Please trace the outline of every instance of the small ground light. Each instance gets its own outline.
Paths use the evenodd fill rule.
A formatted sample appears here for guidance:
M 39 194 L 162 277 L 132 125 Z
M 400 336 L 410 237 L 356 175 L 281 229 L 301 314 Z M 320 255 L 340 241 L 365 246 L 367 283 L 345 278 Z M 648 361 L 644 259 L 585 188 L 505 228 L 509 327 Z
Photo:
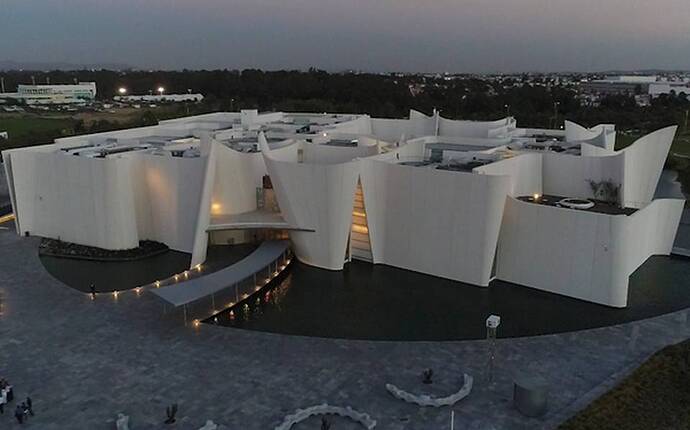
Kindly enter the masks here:
M 118 298 L 119 293 L 116 289 L 116 291 L 113 291 L 113 294 L 114 298 Z
M 197 319 L 196 318 L 193 322 L 194 327 L 199 327 L 200 325 L 200 321 Z
M 138 296 L 141 292 L 141 287 L 137 287 L 136 289 L 135 287 L 135 291 L 137 294 Z
M 538 201 L 541 196 L 539 195 L 541 194 L 535 193 L 533 196 L 533 200 L 536 201 Z

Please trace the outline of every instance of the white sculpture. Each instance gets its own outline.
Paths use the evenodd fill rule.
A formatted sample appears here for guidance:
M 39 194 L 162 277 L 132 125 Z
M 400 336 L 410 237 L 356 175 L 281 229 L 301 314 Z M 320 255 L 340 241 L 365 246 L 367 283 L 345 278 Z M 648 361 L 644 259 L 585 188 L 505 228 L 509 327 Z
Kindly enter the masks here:
M 127 416 L 121 413 L 118 413 L 118 417 L 116 421 L 116 426 L 117 430 L 129 430 L 129 416 Z
M 218 429 L 218 425 L 216 424 L 211 420 L 207 420 L 204 426 L 199 429 L 200 430 L 216 430 Z
M 305 420 L 314 415 L 337 415 L 348 418 L 358 423 L 368 430 L 374 429 L 377 423 L 368 414 L 359 412 L 351 408 L 350 406 L 346 407 L 332 406 L 325 403 L 324 404 L 312 406 L 304 409 L 299 409 L 293 414 L 286 416 L 284 420 L 279 426 L 275 427 L 275 430 L 288 430 L 296 424 Z
M 457 392 L 445 397 L 435 397 L 428 395 L 416 395 L 403 390 L 392 384 L 386 384 L 386 389 L 395 397 L 406 402 L 416 404 L 420 406 L 428 406 L 435 407 L 450 406 L 465 398 L 470 394 L 473 384 L 473 377 L 467 374 L 464 374 L 464 382 L 462 387 Z

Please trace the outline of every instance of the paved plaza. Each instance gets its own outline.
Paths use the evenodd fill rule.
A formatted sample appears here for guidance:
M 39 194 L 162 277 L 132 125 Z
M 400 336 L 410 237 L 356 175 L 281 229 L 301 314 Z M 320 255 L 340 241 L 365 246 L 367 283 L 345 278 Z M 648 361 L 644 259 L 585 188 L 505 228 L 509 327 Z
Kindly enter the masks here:
M 619 326 L 557 335 L 499 340 L 494 384 L 486 383 L 487 346 L 484 341 L 442 342 L 372 342 L 285 336 L 202 324 L 199 328 L 183 327 L 181 315 L 163 314 L 162 304 L 150 294 L 123 293 L 116 299 L 109 294 L 92 301 L 88 296 L 59 283 L 44 270 L 37 255 L 38 238 L 20 238 L 12 230 L 0 230 L 0 374 L 13 382 L 17 399 L 32 396 L 36 414 L 23 429 L 115 429 L 115 416 L 120 412 L 131 416 L 131 430 L 168 428 L 197 429 L 209 418 L 227 429 L 272 429 L 297 408 L 325 402 L 336 405 L 349 405 L 376 418 L 379 429 L 449 429 L 450 408 L 426 409 L 402 403 L 387 393 L 384 386 L 388 381 L 411 391 L 422 389 L 418 376 L 424 368 L 434 368 L 436 382 L 430 389 L 444 396 L 459 388 L 463 371 L 475 376 L 475 386 L 469 397 L 454 406 L 457 429 L 550 429 L 605 391 L 660 347 L 683 340 L 690 335 L 686 311 Z M 542 375 L 550 385 L 549 411 L 543 419 L 525 419 L 512 406 L 512 373 L 524 370 Z M 166 404 L 179 403 L 178 422 L 172 426 L 163 425 Z M 19 428 L 10 411 L 0 416 L 0 429 Z M 313 419 L 294 428 L 319 428 L 320 421 Z M 336 420 L 333 429 L 356 428 Z

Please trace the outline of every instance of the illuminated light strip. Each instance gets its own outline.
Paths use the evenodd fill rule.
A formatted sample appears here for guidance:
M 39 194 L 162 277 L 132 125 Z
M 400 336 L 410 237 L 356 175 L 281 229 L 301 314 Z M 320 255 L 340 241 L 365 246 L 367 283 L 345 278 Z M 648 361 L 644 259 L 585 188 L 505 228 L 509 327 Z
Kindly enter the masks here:
M 357 211 L 353 211 L 352 214 L 353 216 L 366 217 L 366 213 Z
M 13 213 L 0 217 L 0 224 L 6 223 L 7 222 L 12 221 L 16 219 L 15 215 Z

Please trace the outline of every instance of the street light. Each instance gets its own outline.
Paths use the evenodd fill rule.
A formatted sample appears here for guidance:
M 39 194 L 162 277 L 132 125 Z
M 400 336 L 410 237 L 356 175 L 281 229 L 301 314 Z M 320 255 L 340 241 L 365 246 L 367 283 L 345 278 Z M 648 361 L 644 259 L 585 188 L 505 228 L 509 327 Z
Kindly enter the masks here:
M 125 95 L 127 93 L 127 89 L 125 87 L 122 87 L 118 88 L 118 93 L 121 95 Z
M 157 89 L 157 90 L 160 95 L 164 95 L 163 94 L 165 90 L 166 89 L 162 86 L 159 86 Z

